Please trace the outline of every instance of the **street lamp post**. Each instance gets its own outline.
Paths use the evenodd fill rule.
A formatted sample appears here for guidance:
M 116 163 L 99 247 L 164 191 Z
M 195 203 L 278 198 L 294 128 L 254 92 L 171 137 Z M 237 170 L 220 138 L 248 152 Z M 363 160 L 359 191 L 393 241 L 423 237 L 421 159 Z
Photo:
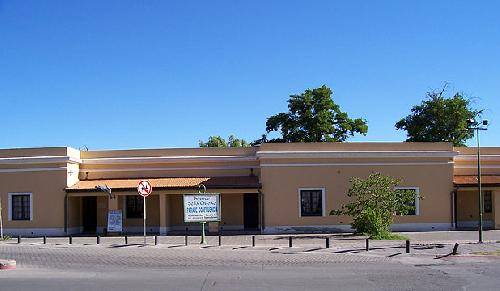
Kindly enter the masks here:
M 479 224 L 478 229 L 479 239 L 479 243 L 483 243 L 483 202 L 482 189 L 481 176 L 480 153 L 480 145 L 479 130 L 487 130 L 488 122 L 487 120 L 483 120 L 481 123 L 477 123 L 473 120 L 469 120 L 471 124 L 478 124 L 474 127 L 469 128 L 475 130 L 476 130 L 477 150 L 477 175 L 478 185 L 479 219 Z

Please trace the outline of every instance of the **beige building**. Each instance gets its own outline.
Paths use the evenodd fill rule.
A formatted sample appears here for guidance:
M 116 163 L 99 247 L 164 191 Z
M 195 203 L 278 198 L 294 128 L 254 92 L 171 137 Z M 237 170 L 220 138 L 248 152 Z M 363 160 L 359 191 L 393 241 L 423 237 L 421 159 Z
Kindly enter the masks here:
M 396 217 L 393 230 L 444 230 L 477 227 L 478 204 L 475 148 L 454 148 L 449 143 L 296 143 L 292 144 L 264 144 L 259 147 L 239 148 L 146 149 L 132 150 L 80 151 L 68 147 L 12 149 L 0 150 L 0 193 L 4 230 L 6 234 L 37 235 L 59 235 L 85 233 L 102 233 L 106 231 L 108 211 L 122 210 L 124 233 L 142 232 L 142 197 L 137 194 L 137 185 L 141 179 L 150 180 L 154 191 L 147 199 L 147 231 L 153 233 L 165 234 L 200 228 L 199 224 L 183 223 L 183 194 L 196 193 L 202 183 L 210 193 L 221 193 L 221 221 L 210 225 L 210 231 L 250 231 L 268 233 L 320 231 L 350 231 L 350 217 L 329 216 L 329 212 L 347 201 L 346 195 L 351 177 L 365 177 L 375 171 L 402 179 L 400 187 L 415 190 L 415 212 L 409 215 Z M 490 228 L 500 227 L 500 200 L 500 148 L 482 148 L 481 162 L 483 174 L 485 225 Z M 111 194 L 100 189 L 111 188 Z

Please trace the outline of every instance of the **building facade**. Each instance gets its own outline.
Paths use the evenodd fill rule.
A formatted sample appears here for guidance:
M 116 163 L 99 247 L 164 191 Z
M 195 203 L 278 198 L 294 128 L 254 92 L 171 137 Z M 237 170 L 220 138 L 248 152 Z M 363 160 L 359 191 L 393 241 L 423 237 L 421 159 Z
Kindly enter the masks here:
M 476 227 L 478 218 L 477 163 L 476 148 L 454 148 L 448 143 L 292 143 L 287 144 L 264 144 L 258 147 L 238 148 L 149 149 L 127 150 L 81 151 L 66 147 L 13 149 L 0 150 L 0 196 L 4 233 L 15 235 L 61 235 L 85 233 L 105 233 L 107 226 L 107 215 L 110 210 L 121 210 L 123 214 L 123 228 L 125 233 L 142 232 L 143 202 L 136 189 L 140 180 L 148 179 L 153 187 L 153 193 L 146 199 L 147 217 L 147 231 L 151 233 L 167 234 L 199 229 L 199 224 L 183 223 L 183 195 L 198 192 L 201 184 L 211 193 L 221 193 L 221 222 L 209 224 L 209 231 L 247 231 L 261 233 L 278 233 L 323 231 L 327 232 L 350 231 L 350 217 L 332 216 L 328 213 L 347 202 L 346 194 L 352 177 L 366 177 L 375 171 L 401 179 L 401 187 L 415 192 L 415 211 L 408 215 L 396 217 L 392 229 L 401 231 L 442 230 Z M 482 148 L 481 160 L 483 175 L 485 226 L 489 228 L 500 228 L 500 148 Z M 101 190 L 109 188 L 111 193 Z

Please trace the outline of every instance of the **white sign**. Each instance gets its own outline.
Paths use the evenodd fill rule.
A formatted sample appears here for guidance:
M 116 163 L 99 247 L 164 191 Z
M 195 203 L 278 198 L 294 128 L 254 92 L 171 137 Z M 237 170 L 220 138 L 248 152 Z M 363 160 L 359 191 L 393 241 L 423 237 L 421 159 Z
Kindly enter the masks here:
M 139 195 L 144 196 L 142 197 L 147 197 L 152 191 L 152 187 L 149 181 L 145 180 L 141 180 L 143 181 L 140 181 L 138 186 L 137 188 Z
M 108 224 L 107 231 L 110 232 L 122 232 L 122 211 L 120 210 L 109 210 L 108 215 Z
M 220 195 L 215 193 L 209 193 L 205 194 L 184 194 L 184 222 L 201 222 L 220 221 Z

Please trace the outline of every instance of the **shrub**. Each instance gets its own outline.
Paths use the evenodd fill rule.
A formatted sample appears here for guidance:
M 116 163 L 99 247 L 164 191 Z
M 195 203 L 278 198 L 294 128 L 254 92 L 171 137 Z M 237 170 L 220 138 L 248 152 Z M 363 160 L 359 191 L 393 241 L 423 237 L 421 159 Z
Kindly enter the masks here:
M 394 239 L 394 235 L 391 233 L 390 228 L 395 214 L 401 215 L 405 215 L 415 207 L 412 203 L 415 199 L 413 191 L 407 190 L 396 189 L 401 180 L 378 173 L 372 173 L 368 178 L 364 179 L 355 177 L 350 180 L 352 185 L 347 194 L 353 200 L 342 206 L 341 209 L 331 211 L 329 215 L 347 215 L 353 217 L 352 227 L 358 233 L 363 233 L 368 235 L 374 239 Z

